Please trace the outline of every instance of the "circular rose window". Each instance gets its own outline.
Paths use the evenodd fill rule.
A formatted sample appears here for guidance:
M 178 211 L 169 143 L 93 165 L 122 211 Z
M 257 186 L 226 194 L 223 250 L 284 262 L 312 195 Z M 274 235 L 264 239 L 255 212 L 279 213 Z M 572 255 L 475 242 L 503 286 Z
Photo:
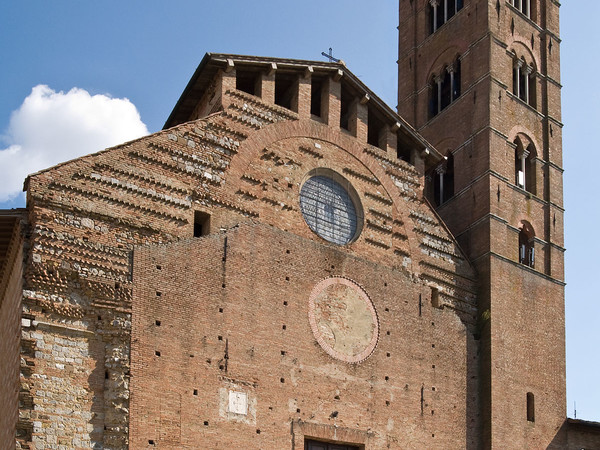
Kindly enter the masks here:
M 354 240 L 359 233 L 362 223 L 359 219 L 360 207 L 357 196 L 349 183 L 334 172 L 326 169 L 322 169 L 305 181 L 300 192 L 300 205 L 302 214 L 309 228 L 322 238 L 335 244 L 344 245 Z
M 312 289 L 309 301 L 309 320 L 314 336 L 323 349 L 333 358 L 350 363 L 358 363 L 367 358 L 375 349 L 379 334 L 378 318 L 372 302 L 364 290 L 357 284 L 347 278 L 334 277 L 323 280 Z

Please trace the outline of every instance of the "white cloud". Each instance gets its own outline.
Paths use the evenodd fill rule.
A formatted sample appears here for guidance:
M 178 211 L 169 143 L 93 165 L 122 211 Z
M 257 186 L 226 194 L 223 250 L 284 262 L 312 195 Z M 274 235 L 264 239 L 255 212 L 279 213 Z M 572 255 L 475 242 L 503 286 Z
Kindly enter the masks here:
M 21 193 L 24 180 L 28 174 L 47 168 L 58 163 L 100 150 L 148 134 L 147 126 L 142 122 L 136 107 L 127 99 L 112 98 L 105 95 L 91 95 L 83 89 L 75 88 L 66 93 L 62 91 L 57 92 L 45 85 L 39 85 L 34 87 L 19 109 L 12 113 L 7 132 L 3 137 L 6 147 L 0 149 L 0 202 L 11 200 Z

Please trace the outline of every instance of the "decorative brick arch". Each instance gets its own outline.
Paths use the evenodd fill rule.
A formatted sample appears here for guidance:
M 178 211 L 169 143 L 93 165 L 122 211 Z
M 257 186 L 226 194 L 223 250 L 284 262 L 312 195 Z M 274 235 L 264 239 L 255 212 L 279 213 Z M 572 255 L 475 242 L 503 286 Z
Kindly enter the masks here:
M 267 126 L 252 133 L 241 143 L 238 153 L 232 158 L 231 163 L 226 175 L 227 183 L 234 192 L 242 187 L 242 175 L 246 173 L 252 162 L 260 158 L 263 149 L 279 141 L 292 138 L 310 138 L 327 142 L 350 154 L 372 174 L 381 184 L 381 188 L 391 200 L 395 219 L 399 218 L 404 224 L 404 231 L 408 239 L 408 244 L 414 268 L 418 267 L 417 263 L 421 258 L 418 250 L 420 242 L 414 230 L 409 225 L 412 221 L 408 208 L 403 207 L 406 203 L 392 180 L 386 173 L 380 162 L 366 154 L 363 149 L 368 145 L 351 136 L 322 123 L 309 119 L 280 122 Z
M 433 76 L 440 73 L 445 66 L 453 62 L 467 51 L 468 47 L 468 43 L 463 40 L 457 40 L 458 45 L 453 45 L 448 47 L 441 52 L 439 54 L 432 62 L 429 68 L 425 74 L 425 84 L 428 84 L 432 77 Z
M 514 37 L 508 40 L 507 47 L 507 51 L 513 51 L 518 57 L 525 56 L 526 62 L 533 62 L 535 72 L 538 72 L 540 67 L 541 67 L 540 62 L 535 54 L 531 50 L 530 45 L 527 41 L 520 37 Z
M 465 139 L 458 138 L 454 136 L 448 136 L 431 144 L 443 154 L 447 155 L 445 152 L 446 149 L 456 150 L 465 140 Z
M 538 156 L 541 149 L 541 147 L 530 130 L 520 125 L 517 125 L 512 128 L 508 134 L 507 141 L 512 143 L 519 137 L 523 143 L 528 142 L 533 145 L 533 146 Z

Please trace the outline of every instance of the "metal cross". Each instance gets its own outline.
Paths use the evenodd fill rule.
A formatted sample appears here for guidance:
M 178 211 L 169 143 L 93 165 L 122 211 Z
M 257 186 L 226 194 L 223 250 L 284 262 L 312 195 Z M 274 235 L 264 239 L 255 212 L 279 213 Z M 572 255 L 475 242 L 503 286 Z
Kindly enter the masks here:
M 338 63 L 341 61 L 338 59 L 333 57 L 332 54 L 332 49 L 330 46 L 329 51 L 329 53 L 322 52 L 321 54 L 325 57 L 329 59 L 329 62 L 334 62 Z

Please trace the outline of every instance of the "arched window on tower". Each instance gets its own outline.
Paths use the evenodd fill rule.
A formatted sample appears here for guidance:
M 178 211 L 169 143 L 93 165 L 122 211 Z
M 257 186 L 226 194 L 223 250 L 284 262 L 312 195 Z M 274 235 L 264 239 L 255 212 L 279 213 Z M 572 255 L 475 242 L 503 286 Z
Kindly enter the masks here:
M 534 66 L 527 63 L 524 58 L 517 58 L 515 55 L 513 65 L 513 94 L 521 100 L 534 108 L 536 107 L 536 79 Z
M 429 0 L 428 5 L 428 11 L 430 34 L 434 33 L 436 31 L 459 11 L 463 8 L 463 0 Z
M 534 268 L 535 262 L 535 252 L 534 243 L 535 233 L 533 228 L 528 221 L 522 220 L 522 226 L 519 233 L 519 263 L 523 264 L 529 267 Z
M 515 184 L 519 187 L 535 195 L 536 193 L 536 178 L 535 165 L 536 151 L 532 144 L 529 144 L 525 149 L 521 139 L 517 138 L 514 142 L 515 146 Z
M 457 99 L 461 94 L 461 68 L 460 55 L 454 61 L 443 68 L 440 73 L 431 77 L 429 83 L 429 118 L 431 118 L 439 113 Z

